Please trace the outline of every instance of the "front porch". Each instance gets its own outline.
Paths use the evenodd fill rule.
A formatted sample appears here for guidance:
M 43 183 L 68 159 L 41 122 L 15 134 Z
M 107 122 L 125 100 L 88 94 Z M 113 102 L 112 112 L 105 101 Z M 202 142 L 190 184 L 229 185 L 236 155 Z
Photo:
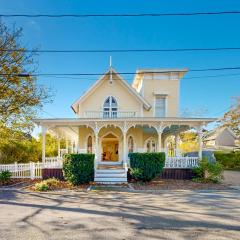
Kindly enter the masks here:
M 102 182 L 114 179 L 114 181 L 127 182 L 127 172 L 129 164 L 128 154 L 132 152 L 166 152 L 165 169 L 190 169 L 198 165 L 199 159 L 202 158 L 202 127 L 213 119 L 182 119 L 178 118 L 170 119 L 165 118 L 161 119 L 154 118 L 146 120 L 142 118 L 140 119 L 57 119 L 41 120 L 37 121 L 42 127 L 43 146 L 42 147 L 42 159 L 43 163 L 55 163 L 60 169 L 62 165 L 62 156 L 66 153 L 95 153 L 95 161 L 94 165 L 95 171 L 95 181 Z M 180 133 L 190 129 L 195 129 L 198 135 L 199 146 L 198 157 L 185 157 L 179 149 Z M 45 157 L 46 134 L 47 130 L 58 138 L 58 155 L 51 158 Z M 167 140 L 170 136 L 174 136 L 174 142 L 169 145 Z M 65 143 L 65 147 L 61 148 L 60 143 L 64 139 Z M 119 168 L 115 170 L 108 167 L 114 165 Z

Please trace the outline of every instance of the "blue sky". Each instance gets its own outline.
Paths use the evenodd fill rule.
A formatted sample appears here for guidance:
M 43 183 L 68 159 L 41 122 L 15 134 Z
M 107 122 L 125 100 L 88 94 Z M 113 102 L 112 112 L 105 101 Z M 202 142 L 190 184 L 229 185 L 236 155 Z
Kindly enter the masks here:
M 27 48 L 38 47 L 42 49 L 105 49 L 184 48 L 228 47 L 240 47 L 240 33 L 239 29 L 240 15 L 223 15 L 218 16 L 171 17 L 133 18 L 88 18 L 82 19 L 66 18 L 58 19 L 36 18 L 19 18 L 3 19 L 9 26 L 14 22 L 23 28 L 24 35 L 22 41 Z M 0 0 L 1 14 L 81 14 L 107 13 L 180 12 L 223 11 L 240 10 L 240 1 L 230 0 L 203 0 L 199 1 L 181 0 L 164 1 L 146 0 L 131 1 L 127 0 L 117 1 L 110 0 L 92 1 L 70 1 L 66 0 L 56 1 L 43 0 L 39 1 L 13 0 Z M 240 95 L 240 70 L 230 71 L 195 73 L 188 73 L 181 83 L 181 110 L 188 108 L 194 112 L 200 109 L 207 109 L 203 117 L 217 117 L 222 115 L 232 102 L 231 97 Z M 111 54 L 113 59 L 113 67 L 120 72 L 134 72 L 138 68 L 178 68 L 187 67 L 191 69 L 240 66 L 240 51 L 223 52 L 139 53 L 117 53 Z M 75 117 L 70 106 L 94 81 L 97 77 L 89 76 L 75 79 L 65 78 L 43 77 L 39 78 L 39 83 L 52 87 L 55 92 L 54 103 L 44 106 L 44 112 L 39 113 L 39 117 Z M 109 64 L 109 54 L 91 54 L 46 54 L 39 55 L 38 72 L 47 73 L 58 73 L 105 72 Z M 235 74 L 231 76 L 222 76 L 210 78 L 205 76 Z M 124 76 L 130 83 L 134 76 Z M 196 76 L 201 78 L 187 79 Z

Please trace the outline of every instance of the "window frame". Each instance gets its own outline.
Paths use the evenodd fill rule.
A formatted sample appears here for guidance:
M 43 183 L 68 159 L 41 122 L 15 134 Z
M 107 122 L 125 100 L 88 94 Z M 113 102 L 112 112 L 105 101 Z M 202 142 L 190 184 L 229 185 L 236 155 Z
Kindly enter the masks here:
M 116 98 L 112 96 L 108 96 L 104 101 L 103 106 L 103 118 L 117 118 L 118 108 L 118 102 Z M 105 105 L 108 100 L 109 100 L 109 105 Z
M 154 101 L 154 117 L 163 118 L 167 117 L 167 106 L 168 106 L 167 102 L 168 98 L 167 99 L 167 94 L 155 94 Z M 165 103 L 164 106 L 165 110 L 164 108 L 164 114 L 165 112 L 164 116 L 156 116 L 156 107 L 157 99 L 164 99 Z

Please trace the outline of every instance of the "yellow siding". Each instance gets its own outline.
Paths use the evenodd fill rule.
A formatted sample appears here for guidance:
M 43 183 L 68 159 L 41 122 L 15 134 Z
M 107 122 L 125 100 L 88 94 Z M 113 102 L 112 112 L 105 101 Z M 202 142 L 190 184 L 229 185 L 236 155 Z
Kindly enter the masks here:
M 103 109 L 103 104 L 107 97 L 111 96 L 115 97 L 118 103 L 118 111 L 130 111 L 137 112 L 138 116 L 140 116 L 141 109 L 142 103 L 141 103 L 127 90 L 125 86 L 123 86 L 120 80 L 113 77 L 113 81 L 110 85 L 107 75 L 102 82 L 100 86 L 99 86 L 88 96 L 86 98 L 80 105 L 79 114 L 80 117 L 84 117 L 84 112 L 87 111 L 102 111 Z
M 163 94 L 167 94 L 166 116 L 169 117 L 177 117 L 179 109 L 178 110 L 179 100 L 179 81 L 177 80 L 160 80 L 150 79 L 148 78 L 143 80 L 144 88 L 144 97 L 152 106 L 152 108 L 148 111 L 144 110 L 143 114 L 145 118 L 146 117 L 154 117 L 155 97 L 154 93 Z

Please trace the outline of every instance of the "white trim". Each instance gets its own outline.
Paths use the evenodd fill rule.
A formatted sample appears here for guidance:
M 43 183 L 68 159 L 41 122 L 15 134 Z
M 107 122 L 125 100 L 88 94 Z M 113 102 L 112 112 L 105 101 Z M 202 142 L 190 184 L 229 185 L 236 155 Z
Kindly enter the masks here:
M 113 162 L 109 161 L 103 161 L 102 158 L 102 142 L 104 137 L 110 134 L 111 134 L 117 138 L 118 142 L 118 161 L 114 161 L 114 164 L 115 163 L 118 164 L 123 161 L 122 160 L 123 155 L 122 153 L 123 151 L 122 146 L 121 137 L 120 137 L 113 132 L 112 131 L 108 131 L 107 133 L 100 137 L 99 136 L 100 144 L 100 149 L 98 150 L 98 154 L 100 154 L 100 157 L 98 163 L 100 163 L 101 164 L 107 162 L 105 163 L 110 163 L 112 164 Z
M 132 87 L 112 68 L 111 67 L 112 73 L 116 74 L 116 75 L 121 81 L 119 82 L 128 89 L 131 94 L 135 96 L 138 100 L 138 101 L 143 103 L 145 108 L 148 110 L 151 108 L 151 105 Z M 74 102 L 71 106 L 75 113 L 78 113 L 79 109 L 77 109 L 77 105 L 82 101 L 88 96 L 89 96 L 94 89 L 101 83 L 104 78 L 110 71 L 110 68 L 106 73 L 101 76 L 84 94 Z
M 167 110 L 168 106 L 168 95 L 162 94 L 154 94 L 154 105 L 153 103 L 154 107 L 153 112 L 153 117 L 156 117 L 155 113 L 156 114 L 155 110 L 156 106 L 156 97 L 160 95 L 160 96 L 164 96 L 161 98 L 165 99 L 165 114 L 164 118 L 166 118 L 168 115 L 168 108 Z

